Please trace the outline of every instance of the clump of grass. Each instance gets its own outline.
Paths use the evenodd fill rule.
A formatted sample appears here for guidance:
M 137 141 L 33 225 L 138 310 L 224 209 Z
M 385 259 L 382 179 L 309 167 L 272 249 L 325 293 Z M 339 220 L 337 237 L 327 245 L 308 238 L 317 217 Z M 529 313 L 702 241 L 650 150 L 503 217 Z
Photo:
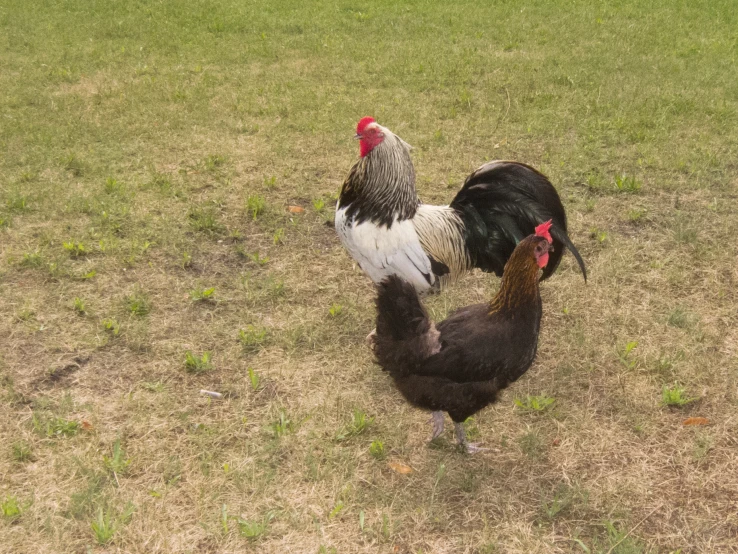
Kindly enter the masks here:
M 108 177 L 104 184 L 104 189 L 107 194 L 118 194 L 123 192 L 123 185 L 118 181 L 112 177 Z
M 224 157 L 220 155 L 214 154 L 206 157 L 203 162 L 206 171 L 212 172 L 216 170 L 224 165 L 226 161 Z
M 247 212 L 251 215 L 254 221 L 263 213 L 266 207 L 266 202 L 263 196 L 257 195 L 250 195 L 247 199 L 246 204 L 246 208 Z
M 371 456 L 376 459 L 381 460 L 385 458 L 386 456 L 385 448 L 383 442 L 379 440 L 375 440 L 370 444 L 369 451 Z
M 215 293 L 215 287 L 212 287 L 205 289 L 199 287 L 188 292 L 190 297 L 193 302 L 213 302 L 216 300 L 214 295 Z
M 343 308 L 340 304 L 334 303 L 333 303 L 329 309 L 329 315 L 334 318 L 335 318 L 342 314 Z
M 522 451 L 530 458 L 535 459 L 539 459 L 545 457 L 545 446 L 543 441 L 536 432 L 532 431 L 522 436 L 518 441 Z
M 75 312 L 79 315 L 86 315 L 87 311 L 86 306 L 84 300 L 76 296 L 73 301 L 73 308 Z
M 362 434 L 373 424 L 374 418 L 369 416 L 363 411 L 359 409 L 354 409 L 352 415 L 352 420 L 337 433 L 336 438 L 339 441 Z
M 641 184 L 635 177 L 624 175 L 615 176 L 614 181 L 615 187 L 617 192 L 622 193 L 635 193 L 639 192 L 641 188 Z
M 51 438 L 56 438 L 71 437 L 77 434 L 80 428 L 80 424 L 75 421 L 65 419 L 65 418 L 53 416 L 45 416 L 34 413 L 32 417 L 32 423 L 34 430 L 39 434 Z
M 280 438 L 288 434 L 293 432 L 295 427 L 294 424 L 285 413 L 284 411 L 280 411 L 278 419 L 272 424 L 269 427 L 275 439 L 276 438 Z
M 152 307 L 151 302 L 147 294 L 140 289 L 136 289 L 133 293 L 127 296 L 124 300 L 124 304 L 127 311 L 132 315 L 138 317 L 143 317 L 149 314 Z
M 687 244 L 692 244 L 696 243 L 698 238 L 697 231 L 692 227 L 682 222 L 680 222 L 676 227 L 674 231 L 674 236 L 676 241 Z
M 276 245 L 280 244 L 284 244 L 284 228 L 280 228 L 276 229 L 273 235 L 273 244 Z
M 111 540 L 117 529 L 117 523 L 113 517 L 112 519 L 110 512 L 100 507 L 97 512 L 97 516 L 91 523 L 91 527 L 94 533 L 97 543 L 101 545 L 105 545 Z
M 662 389 L 662 396 L 661 403 L 663 406 L 676 407 L 681 407 L 696 400 L 696 398 L 686 396 L 686 390 L 678 384 L 674 384 L 673 386 L 664 385 Z
M 62 159 L 62 164 L 65 170 L 69 171 L 73 176 L 78 177 L 82 175 L 87 169 L 87 164 L 76 156 L 75 154 L 71 153 Z
M 629 370 L 633 370 L 637 364 L 637 360 L 632 357 L 633 350 L 637 347 L 638 343 L 637 341 L 629 341 L 623 348 L 618 351 L 618 357 L 621 363 L 625 368 Z
M 687 329 L 693 326 L 694 322 L 693 314 L 682 306 L 678 306 L 670 312 L 667 321 L 668 325 L 682 329 Z
M 146 190 L 155 189 L 160 192 L 169 195 L 172 191 L 172 181 L 166 174 L 155 172 L 153 172 L 148 182 L 144 183 L 141 187 Z
M 595 227 L 590 230 L 590 237 L 595 240 L 600 244 L 602 244 L 608 240 L 608 233 L 605 231 Z
M 188 373 L 202 373 L 212 369 L 212 357 L 211 352 L 207 351 L 200 356 L 195 355 L 190 351 L 188 349 L 185 353 L 185 357 L 184 364 L 185 368 Z
M 251 521 L 240 518 L 237 520 L 240 535 L 246 538 L 250 541 L 255 541 L 262 537 L 267 530 L 269 524 L 274 517 L 272 513 L 269 513 L 259 521 Z
M 517 407 L 527 412 L 542 412 L 546 410 L 555 403 L 556 399 L 552 397 L 544 396 L 546 395 L 536 396 L 526 395 L 526 398 L 515 398 L 514 403 Z
M 111 456 L 103 456 L 103 464 L 109 471 L 117 475 L 122 475 L 126 473 L 131 463 L 131 460 L 127 458 L 120 439 L 116 439 L 112 447 Z
M 120 324 L 116 319 L 112 318 L 105 318 L 101 323 L 102 328 L 113 337 L 117 337 L 120 333 Z
M 264 185 L 268 190 L 272 190 L 276 188 L 277 179 L 276 176 L 271 176 L 267 177 L 264 177 Z
M 33 452 L 31 446 L 27 442 L 23 441 L 18 441 L 12 444 L 12 457 L 14 461 L 22 463 L 34 460 Z
M 28 196 L 17 193 L 12 194 L 6 199 L 5 204 L 8 211 L 18 213 L 27 211 L 29 208 Z
M 197 231 L 214 235 L 223 233 L 224 228 L 219 222 L 216 214 L 214 208 L 210 207 L 205 208 L 201 207 L 196 207 L 189 210 L 188 217 L 191 226 Z
M 248 353 L 259 351 L 264 345 L 266 343 L 269 331 L 268 328 L 252 325 L 247 325 L 245 329 L 240 329 L 239 331 L 238 338 L 244 351 Z
M 75 258 L 79 258 L 88 255 L 89 251 L 83 243 L 79 242 L 70 241 L 68 242 L 63 242 L 63 248 L 69 253 L 70 257 Z
M 630 222 L 636 224 L 640 224 L 644 222 L 647 214 L 647 210 L 643 208 L 636 208 L 628 210 L 627 217 Z
M 23 254 L 23 258 L 21 259 L 20 264 L 22 267 L 33 268 L 38 268 L 43 266 L 44 262 L 41 252 L 37 249 L 32 252 L 28 252 Z

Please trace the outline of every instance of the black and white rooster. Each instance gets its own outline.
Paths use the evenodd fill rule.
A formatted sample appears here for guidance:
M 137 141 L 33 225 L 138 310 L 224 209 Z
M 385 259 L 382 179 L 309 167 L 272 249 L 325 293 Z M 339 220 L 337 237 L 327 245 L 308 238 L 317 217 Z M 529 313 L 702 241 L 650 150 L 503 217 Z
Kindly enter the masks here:
M 540 279 L 546 279 L 555 271 L 566 247 L 574 254 L 586 281 L 586 270 L 583 260 L 567 235 L 566 214 L 557 192 L 545 176 L 528 165 L 507 161 L 488 162 L 471 174 L 449 206 L 435 206 L 421 203 L 415 190 L 415 174 L 408 144 L 370 117 L 363 117 L 357 126 L 361 157 L 351 169 L 342 187 L 335 214 L 335 228 L 344 246 L 374 282 L 378 284 L 387 276 L 396 275 L 411 283 L 419 293 L 441 289 L 467 271 L 477 268 L 502 276 L 505 265 L 518 243 L 533 232 L 538 224 L 552 220 L 553 251 Z

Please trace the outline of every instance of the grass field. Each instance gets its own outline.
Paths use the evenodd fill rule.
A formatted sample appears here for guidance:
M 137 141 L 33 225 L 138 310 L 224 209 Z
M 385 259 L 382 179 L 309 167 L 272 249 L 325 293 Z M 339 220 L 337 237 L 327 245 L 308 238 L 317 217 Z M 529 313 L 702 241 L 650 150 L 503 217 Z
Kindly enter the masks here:
M 10 553 L 156 552 L 381 553 L 738 553 L 738 222 L 738 12 L 733 1 L 513 2 L 250 2 L 36 1 L 6 0 L 0 8 L 0 550 Z M 537 166 L 555 182 L 569 214 L 570 234 L 587 262 L 591 278 L 585 286 L 571 255 L 543 286 L 544 316 L 538 359 L 527 375 L 467 424 L 469 433 L 492 450 L 472 457 L 457 451 L 450 431 L 429 446 L 428 415 L 407 406 L 375 363 L 363 339 L 373 326 L 373 288 L 341 247 L 330 225 L 337 192 L 358 152 L 353 126 L 369 114 L 413 145 L 421 199 L 446 204 L 469 172 L 488 159 L 516 159 Z M 491 298 L 499 280 L 476 272 L 428 305 L 437 319 L 455 307 Z M 708 425 L 683 425 L 688 417 L 706 417 Z M 199 394 L 200 388 L 221 392 L 222 400 Z

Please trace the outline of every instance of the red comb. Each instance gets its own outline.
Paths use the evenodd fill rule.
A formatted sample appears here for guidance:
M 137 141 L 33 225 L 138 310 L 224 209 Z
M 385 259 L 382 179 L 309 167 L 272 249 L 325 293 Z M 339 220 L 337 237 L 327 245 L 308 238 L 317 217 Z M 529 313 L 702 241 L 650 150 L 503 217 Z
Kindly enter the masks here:
M 552 238 L 549 232 L 549 230 L 552 225 L 552 220 L 548 220 L 547 222 L 542 223 L 535 228 L 535 235 L 546 239 L 549 243 L 553 242 Z
M 371 116 L 367 116 L 365 117 L 364 117 L 358 122 L 356 130 L 357 134 L 361 134 L 368 125 L 375 122 L 374 118 L 370 117 Z

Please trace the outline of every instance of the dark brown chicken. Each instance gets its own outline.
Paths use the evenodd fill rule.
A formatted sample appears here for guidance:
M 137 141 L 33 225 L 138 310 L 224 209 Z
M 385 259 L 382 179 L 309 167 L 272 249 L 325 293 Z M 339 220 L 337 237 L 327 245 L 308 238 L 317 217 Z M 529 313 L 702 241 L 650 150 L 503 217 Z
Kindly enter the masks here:
M 455 432 L 458 443 L 469 452 L 481 450 L 477 445 L 467 443 L 462 423 L 470 416 L 495 401 L 499 392 L 526 372 L 535 358 L 542 310 L 539 288 L 539 271 L 548 264 L 552 241 L 548 222 L 538 226 L 535 234 L 527 237 L 518 244 L 505 266 L 500 289 L 491 302 L 461 308 L 437 325 L 430 321 L 414 287 L 406 281 L 394 275 L 383 280 L 379 287 L 377 306 L 378 311 L 375 342 L 375 353 L 382 368 L 390 373 L 398 389 L 411 404 L 433 412 L 433 439 L 443 432 L 443 411 L 448 412 L 455 425 Z

